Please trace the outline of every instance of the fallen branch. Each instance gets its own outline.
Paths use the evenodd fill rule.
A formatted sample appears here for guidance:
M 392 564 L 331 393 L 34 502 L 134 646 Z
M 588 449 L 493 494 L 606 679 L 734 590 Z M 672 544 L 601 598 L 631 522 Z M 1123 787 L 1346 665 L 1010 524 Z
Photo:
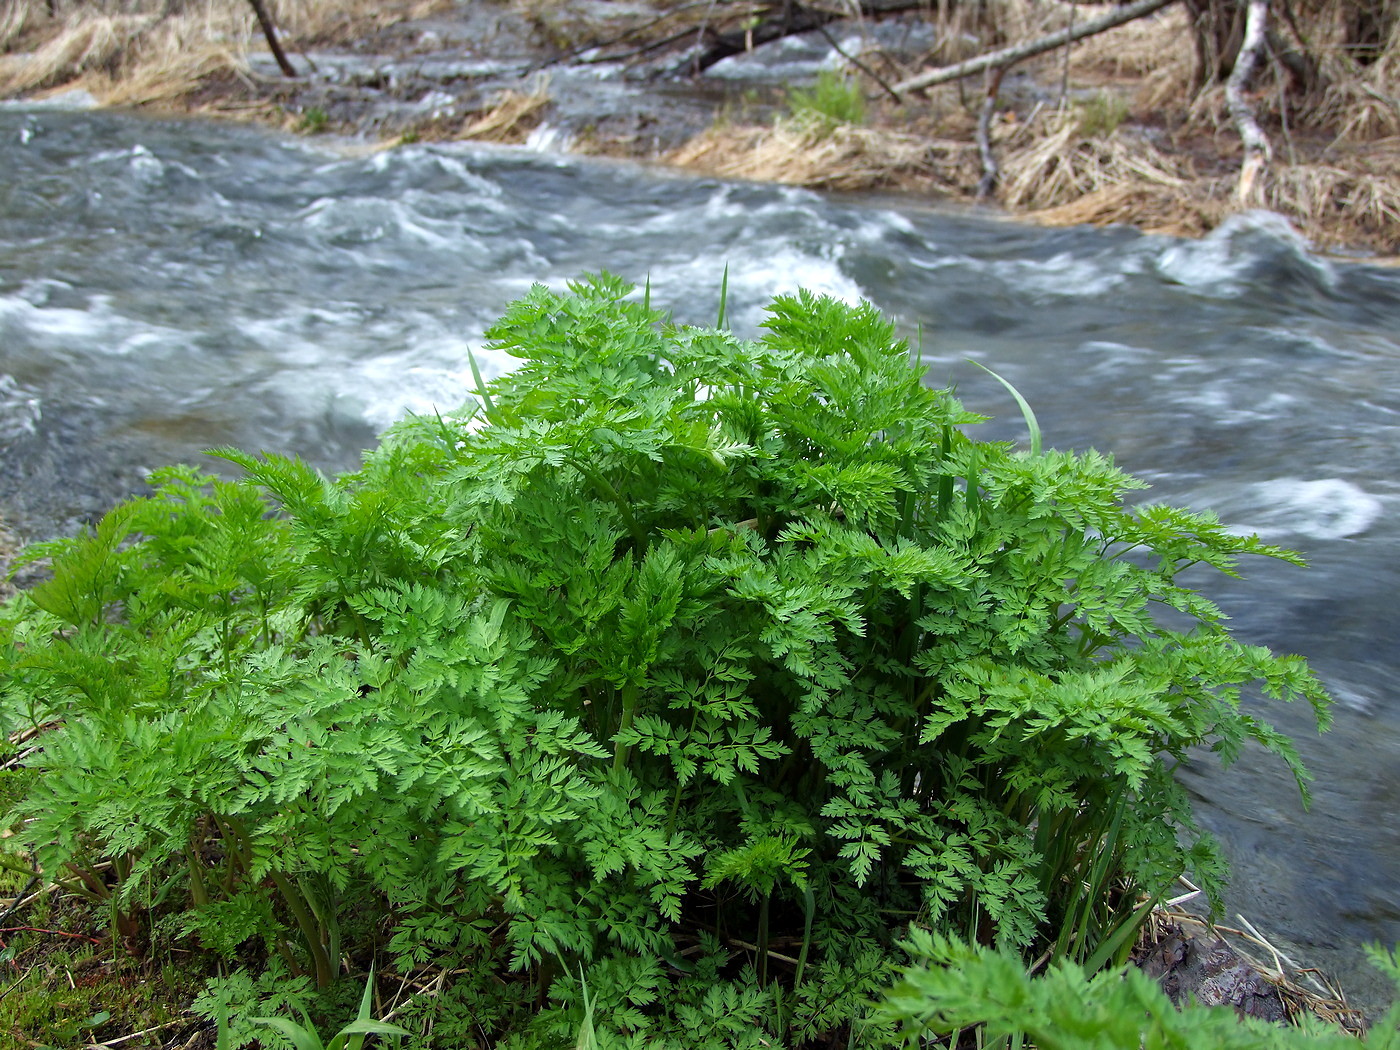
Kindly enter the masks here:
M 1154 13 L 1177 0 L 1138 0 L 1138 2 L 1115 9 L 1111 14 L 1067 28 L 1037 39 L 991 52 L 951 66 L 941 67 L 909 78 L 894 85 L 894 90 L 900 93 L 920 90 L 998 68 L 1004 68 L 1023 60 L 1100 33 Z
M 927 9 L 927 0 L 859 0 L 851 5 L 851 10 L 804 7 L 791 0 L 785 0 L 777 11 L 757 23 L 721 33 L 708 32 L 708 26 L 703 28 L 700 38 L 704 45 L 690 67 L 693 73 L 702 72 L 726 57 L 750 51 L 757 47 L 785 37 L 812 31 L 853 15 L 872 17 Z
M 1234 66 L 1225 86 L 1226 102 L 1244 147 L 1244 158 L 1237 187 L 1237 199 L 1242 203 L 1251 203 L 1257 179 L 1272 157 L 1272 147 L 1259 123 L 1245 93 L 1265 45 L 1268 14 L 1268 0 L 1249 0 L 1244 39 Z

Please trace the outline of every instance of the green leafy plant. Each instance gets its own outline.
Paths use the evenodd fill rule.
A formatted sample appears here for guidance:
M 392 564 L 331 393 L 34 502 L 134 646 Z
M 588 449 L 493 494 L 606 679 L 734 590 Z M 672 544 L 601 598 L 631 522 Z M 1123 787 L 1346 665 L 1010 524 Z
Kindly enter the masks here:
M 1179 1010 L 1154 982 L 1137 969 L 1091 975 L 1075 964 L 1063 962 L 1032 978 L 1019 957 L 917 930 L 905 945 L 916 962 L 887 994 L 878 1014 L 883 1022 L 897 1027 L 906 1043 L 923 1046 L 930 1038 L 980 1029 L 986 1045 L 1020 1045 L 1023 1041 L 1042 1050 L 1096 1050 L 1103 1047 L 1133 1047 L 1230 1050 L 1354 1050 L 1358 1047 L 1389 1050 L 1400 1045 L 1400 1002 L 1360 1040 L 1312 1019 L 1297 1029 L 1239 1016 L 1233 1011 L 1190 1004 Z M 1371 949 L 1372 959 L 1400 984 L 1400 971 L 1393 953 Z
M 793 87 L 788 90 L 789 109 L 796 120 L 810 122 L 829 128 L 844 124 L 859 125 L 864 123 L 866 118 L 866 105 L 865 96 L 858 79 L 841 72 L 822 70 L 813 84 L 808 88 Z
M 1127 100 L 1120 95 L 1107 92 L 1097 92 L 1076 102 L 1074 107 L 1078 120 L 1078 132 L 1084 138 L 1097 138 L 1109 136 L 1120 127 L 1130 114 Z
M 297 126 L 298 131 L 308 134 L 318 134 L 324 132 L 329 127 L 329 115 L 322 107 L 310 107 L 303 112 Z
M 362 1050 L 366 1035 L 408 1036 L 412 1033 L 397 1025 L 372 1018 L 372 998 L 374 987 L 374 974 L 372 969 L 367 980 L 356 1018 L 339 1031 L 328 1044 L 324 1042 L 303 1010 L 303 1023 L 299 1024 L 284 1017 L 259 1017 L 253 1019 L 255 1024 L 273 1028 L 285 1035 L 297 1050 Z
M 35 729 L 34 782 L 11 816 L 42 869 L 96 882 L 126 917 L 162 910 L 208 950 L 233 958 L 258 949 L 296 980 L 324 990 L 375 930 L 399 968 L 442 964 L 460 976 L 440 1002 L 504 1045 L 574 1044 L 588 1022 L 595 1045 L 726 1046 L 812 1042 L 851 1023 L 891 973 L 909 923 L 1097 967 L 1121 958 L 1147 909 L 1184 869 L 1214 888 L 1222 871 L 1170 770 L 1192 747 L 1211 746 L 1229 763 L 1251 741 L 1280 755 L 1307 782 L 1290 743 L 1241 704 L 1243 688 L 1327 707 L 1303 661 L 1232 641 L 1215 606 L 1177 581 L 1182 570 L 1203 563 L 1232 574 L 1239 554 L 1297 557 L 1225 530 L 1213 516 L 1124 501 L 1140 485 L 1096 452 L 1030 451 L 968 436 L 980 417 L 923 383 L 907 347 L 874 309 L 801 294 L 773 302 L 761 341 L 670 325 L 624 282 L 604 274 L 558 294 L 537 286 L 487 333 L 520 367 L 488 385 L 476 369 L 477 402 L 457 414 L 403 420 L 354 473 L 328 480 L 294 458 L 218 450 L 244 477 L 226 482 L 176 467 L 154 475 L 154 495 L 119 506 L 86 534 L 30 549 L 52 563 L 52 578 L 13 599 L 0 621 L 0 708 L 11 725 Z

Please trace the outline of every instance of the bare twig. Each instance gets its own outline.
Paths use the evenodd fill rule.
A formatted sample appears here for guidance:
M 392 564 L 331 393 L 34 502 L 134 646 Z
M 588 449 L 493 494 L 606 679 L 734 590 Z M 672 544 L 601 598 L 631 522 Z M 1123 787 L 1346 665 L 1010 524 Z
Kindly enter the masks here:
M 181 1018 L 164 1023 L 141 1031 L 135 1032 L 100 1043 L 88 1043 L 85 1050 L 99 1050 L 103 1048 L 114 1047 L 139 1037 L 187 1023 L 185 1019 Z
M 102 940 L 88 935 L 59 930 L 29 926 L 17 926 L 15 927 L 0 927 L 0 933 L 30 932 L 57 936 L 72 939 L 86 941 L 93 944 L 103 944 Z
M 426 985 L 421 987 L 419 991 L 400 1002 L 397 1000 L 408 983 L 408 979 L 404 981 L 395 997 L 395 1005 L 386 1013 L 381 1016 L 380 1020 L 391 1021 L 419 999 L 424 996 L 433 997 L 441 995 L 444 985 L 449 974 L 448 970 L 441 970 Z
M 26 885 L 16 896 L 11 903 L 0 916 L 0 926 L 2 926 L 12 918 L 29 901 L 37 898 L 40 894 L 31 894 L 35 886 L 39 883 L 41 876 L 37 874 L 32 876 Z
M 862 72 L 873 79 L 891 98 L 897 104 L 902 102 L 901 96 L 876 72 L 858 58 L 848 53 L 844 50 L 825 26 L 817 26 L 817 30 L 835 51 Z
M 985 54 L 961 63 L 928 71 L 895 84 L 893 89 L 898 92 L 914 91 L 949 82 L 999 67 L 1004 67 L 1152 14 L 1177 0 L 1137 0 L 1136 3 L 1117 8 L 1110 14 L 1030 41 Z

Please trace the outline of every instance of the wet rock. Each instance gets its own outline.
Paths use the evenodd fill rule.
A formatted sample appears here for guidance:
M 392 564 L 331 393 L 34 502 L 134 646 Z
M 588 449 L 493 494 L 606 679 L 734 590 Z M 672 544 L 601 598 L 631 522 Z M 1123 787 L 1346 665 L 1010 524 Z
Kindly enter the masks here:
M 1139 965 L 1147 975 L 1157 980 L 1166 993 L 1178 1007 L 1190 1001 L 1209 1006 L 1231 1006 L 1242 1015 L 1272 1022 L 1286 1021 L 1287 1012 L 1278 990 L 1219 937 L 1188 936 L 1179 925 L 1167 928 L 1164 935 L 1141 959 Z

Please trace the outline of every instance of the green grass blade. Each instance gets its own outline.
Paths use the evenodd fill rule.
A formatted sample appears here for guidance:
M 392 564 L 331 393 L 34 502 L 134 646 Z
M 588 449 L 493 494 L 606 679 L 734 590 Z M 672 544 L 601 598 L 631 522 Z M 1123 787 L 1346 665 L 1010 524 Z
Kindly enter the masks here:
M 724 268 L 720 293 L 718 313 L 717 328 L 722 329 L 726 328 L 727 314 L 727 304 L 729 280 L 729 266 L 727 262 Z
M 253 1023 L 274 1028 L 282 1032 L 293 1044 L 297 1050 L 326 1050 L 318 1034 L 311 1030 L 286 1018 L 275 1018 L 259 1017 L 252 1019 Z
M 1037 419 L 1029 404 L 1017 389 L 1005 378 L 986 366 L 976 361 L 971 362 L 993 377 L 1009 391 L 1019 406 L 1030 433 L 1030 449 L 1033 456 L 1040 456 L 1042 449 L 1042 435 Z
M 495 407 L 474 355 L 468 347 L 467 353 L 470 367 L 476 387 L 474 392 L 484 405 L 488 421 L 494 422 Z
M 802 945 L 798 958 L 794 983 L 794 989 L 801 986 L 810 946 L 812 930 L 816 907 L 814 894 L 809 883 L 804 883 L 803 887 L 804 897 L 804 929 Z
M 593 1003 L 588 994 L 586 980 L 580 966 L 580 980 L 584 1005 L 584 1017 L 580 1025 L 578 1037 L 575 1046 L 575 1050 L 596 1050 L 598 1043 L 593 1023 Z
M 371 1019 L 353 1021 L 346 1025 L 331 1043 L 328 1050 L 359 1050 L 363 1045 L 365 1035 L 370 1034 L 404 1037 L 413 1034 L 407 1030 L 395 1024 Z
M 1100 943 L 1096 950 L 1083 964 L 1086 973 L 1093 974 L 1111 962 L 1118 964 L 1126 961 L 1127 952 L 1131 949 L 1142 926 L 1157 903 L 1157 898 L 1153 897 L 1143 901 L 1133 912 L 1112 934 Z

